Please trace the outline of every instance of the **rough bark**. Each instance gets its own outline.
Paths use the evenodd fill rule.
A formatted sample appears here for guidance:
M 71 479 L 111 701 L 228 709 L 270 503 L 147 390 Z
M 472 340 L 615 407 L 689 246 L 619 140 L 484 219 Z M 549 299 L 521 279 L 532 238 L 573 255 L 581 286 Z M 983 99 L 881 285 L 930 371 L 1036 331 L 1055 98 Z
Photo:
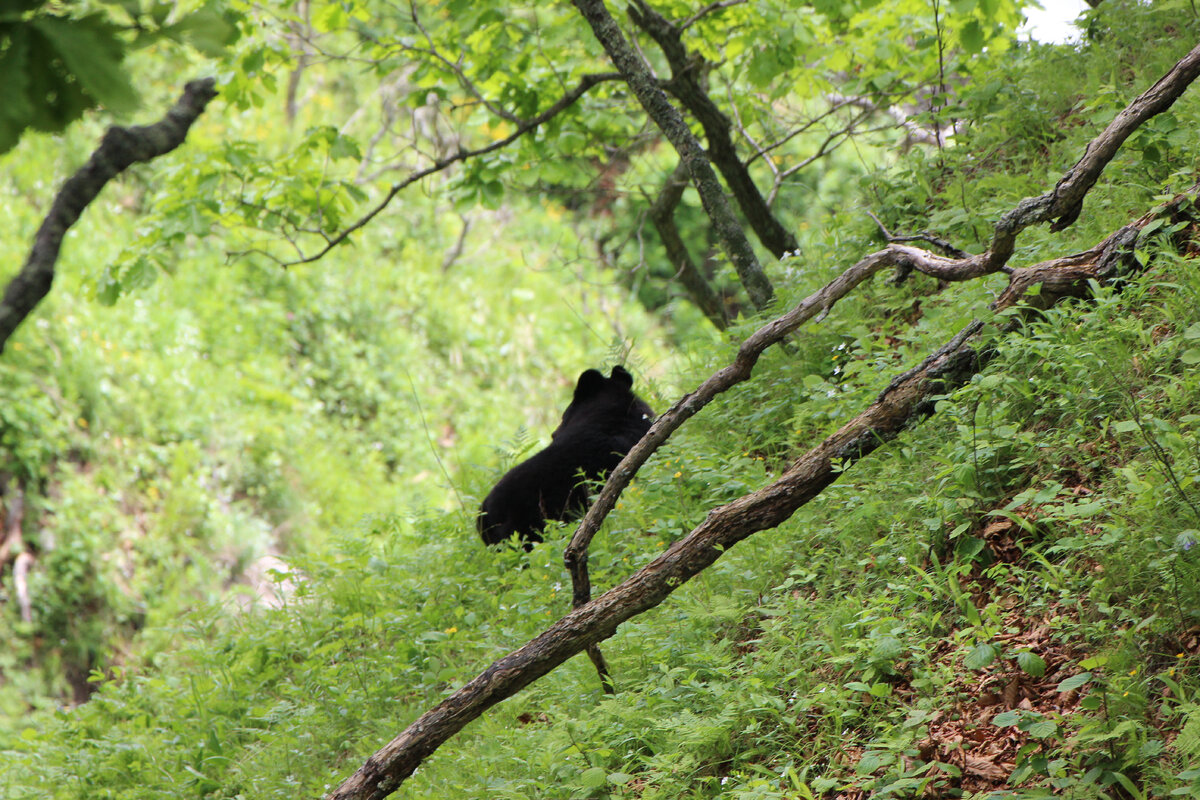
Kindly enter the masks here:
M 106 132 L 98 148 L 84 166 L 68 179 L 55 198 L 49 212 L 38 231 L 28 259 L 22 269 L 10 282 L 0 303 L 0 353 L 13 332 L 50 290 L 62 241 L 67 231 L 110 180 L 135 163 L 149 161 L 173 150 L 183 142 L 190 127 L 216 94 L 214 79 L 207 78 L 187 83 L 181 97 L 160 121 L 148 126 L 113 127 Z
M 708 156 L 721 174 L 750 226 L 764 246 L 778 259 L 799 248 L 795 238 L 772 213 L 766 200 L 751 177 L 748 169 L 739 156 L 732 137 L 732 123 L 709 96 L 703 81 L 704 72 L 709 66 L 701 56 L 688 53 L 682 41 L 681 30 L 642 0 L 635 0 L 628 10 L 631 20 L 654 39 L 662 50 L 672 71 L 672 77 L 665 87 L 695 116 L 703 128 L 708 144 Z
M 712 223 L 725 252 L 732 262 L 753 305 L 759 309 L 765 308 L 773 298 L 774 290 L 739 222 L 734 215 L 706 154 L 679 111 L 670 102 L 645 64 L 638 56 L 601 0 L 573 0 L 574 4 L 590 25 L 594 34 L 647 113 L 678 153 L 699 193 L 702 204 Z

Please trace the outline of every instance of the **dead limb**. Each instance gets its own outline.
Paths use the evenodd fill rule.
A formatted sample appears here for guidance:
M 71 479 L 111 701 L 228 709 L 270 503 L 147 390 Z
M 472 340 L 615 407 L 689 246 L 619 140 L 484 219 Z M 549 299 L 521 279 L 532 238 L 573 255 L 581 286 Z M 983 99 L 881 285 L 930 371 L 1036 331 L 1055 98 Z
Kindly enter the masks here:
M 1064 209 L 1081 207 L 1083 195 L 1075 196 L 1082 185 L 1084 193 L 1095 183 L 1101 169 L 1116 154 L 1116 146 L 1131 134 L 1132 119 L 1140 123 L 1169 107 L 1200 73 L 1200 44 L 1148 90 L 1130 103 L 1109 126 L 1087 145 L 1083 158 L 1061 178 L 1054 190 L 1036 198 L 1023 200 L 996 223 L 992 246 L 983 255 L 946 257 L 896 241 L 866 257 L 784 315 L 765 325 L 742 343 L 732 364 L 722 368 L 657 419 L 650 430 L 613 471 L 564 551 L 564 563 L 573 580 L 573 602 L 577 607 L 589 601 L 591 593 L 586 557 L 591 540 L 623 491 L 647 459 L 677 429 L 721 393 L 748 379 L 760 355 L 814 317 L 824 316 L 835 303 L 884 267 L 895 267 L 901 276 L 914 270 L 945 281 L 966 281 L 999 271 L 1009 272 L 1011 284 L 998 302 L 1010 305 L 1036 283 L 1074 287 L 1070 276 L 1086 278 L 1096 251 L 1112 252 L 1113 237 L 1130 235 L 1125 228 L 1087 252 L 1022 269 L 1010 269 L 1005 265 L 1012 254 L 1016 236 L 1020 231 L 1065 213 Z M 1064 227 L 1077 217 L 1058 217 Z M 1101 163 L 1092 156 L 1096 153 L 1108 154 Z M 1047 291 L 1047 299 L 1064 290 Z
M 13 555 L 23 552 L 24 548 L 22 529 L 24 510 L 24 493 L 23 488 L 19 482 L 8 479 L 0 488 L 0 498 L 5 499 L 5 514 L 4 537 L 0 544 L 0 570 L 6 564 Z
M 868 408 L 791 464 L 774 483 L 709 512 L 704 521 L 643 569 L 602 595 L 575 609 L 526 645 L 495 662 L 474 679 L 422 716 L 365 762 L 349 779 L 327 796 L 327 800 L 376 799 L 390 795 L 440 745 L 489 708 L 511 696 L 573 656 L 612 636 L 623 622 L 658 605 L 676 589 L 709 566 L 733 546 L 754 533 L 778 526 L 837 479 L 847 467 L 892 439 L 917 420 L 933 412 L 937 398 L 967 382 L 988 357 L 974 346 L 985 325 L 976 319 L 916 367 L 895 378 Z M 1123 259 L 1136 241 L 1136 233 L 1153 218 L 1149 215 L 1104 240 L 1106 244 L 1090 250 L 1090 261 L 1080 260 L 1062 268 L 1067 270 L 1113 263 Z M 1172 206 L 1179 207 L 1196 199 L 1193 193 L 1177 198 Z

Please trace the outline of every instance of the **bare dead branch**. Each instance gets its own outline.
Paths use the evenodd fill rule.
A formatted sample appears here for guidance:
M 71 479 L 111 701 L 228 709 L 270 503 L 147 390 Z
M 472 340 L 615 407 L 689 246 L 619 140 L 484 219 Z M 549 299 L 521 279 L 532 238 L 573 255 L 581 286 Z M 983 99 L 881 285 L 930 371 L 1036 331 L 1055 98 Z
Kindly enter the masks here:
M 16 591 L 18 606 L 22 620 L 27 623 L 32 623 L 32 606 L 28 583 L 28 575 L 35 558 L 28 552 L 22 552 L 16 558 L 13 569 L 14 586 Z
M 5 513 L 4 536 L 3 540 L 0 544 L 0 569 L 6 564 L 13 553 L 21 553 L 24 548 L 22 529 L 24 510 L 24 492 L 20 482 L 7 479 L 0 488 L 0 497 L 5 499 Z
M 1029 198 L 1004 217 L 997 226 L 986 260 L 997 268 L 1011 257 L 1016 235 L 1026 227 L 1052 220 L 1050 231 L 1058 232 L 1071 225 L 1080 214 L 1085 196 L 1126 138 L 1148 119 L 1168 109 L 1200 73 L 1200 45 L 1197 45 L 1149 89 L 1133 101 L 1115 117 L 1105 130 L 1090 143 L 1082 158 L 1065 174 L 1052 191 L 1037 198 Z
M 467 235 L 471 225 L 471 221 L 469 217 L 464 214 L 459 215 L 462 224 L 455 244 L 445 253 L 439 269 L 445 274 L 457 260 L 461 256 Z
M 941 249 L 954 258 L 959 259 L 968 258 L 970 254 L 957 247 L 948 241 L 927 232 L 905 235 L 893 235 L 875 214 L 868 210 L 867 213 L 879 228 L 885 240 L 890 243 L 898 243 L 924 241 Z
M 311 13 L 310 0 L 299 0 L 297 8 L 297 20 L 288 24 L 287 29 L 294 31 L 286 36 L 298 54 L 295 66 L 289 73 L 285 98 L 285 113 L 289 124 L 294 121 L 297 113 L 297 96 L 301 78 L 311 59 L 312 51 L 308 41 L 311 37 Z
M 63 184 L 37 233 L 29 256 L 20 272 L 10 281 L 0 304 L 0 353 L 13 332 L 50 290 L 62 241 L 67 231 L 110 180 L 135 163 L 146 162 L 172 151 L 183 142 L 190 127 L 216 95 L 214 78 L 189 81 L 177 102 L 160 121 L 148 126 L 112 127 L 105 133 L 99 146 L 85 165 Z
M 747 1 L 745 0 L 718 0 L 702 8 L 690 16 L 677 23 L 676 27 L 681 31 L 685 30 L 706 16 L 717 11 L 743 4 Z
M 849 105 L 862 109 L 867 114 L 881 114 L 892 120 L 895 127 L 901 128 L 905 135 L 905 150 L 913 144 L 924 144 L 942 147 L 950 138 L 959 132 L 958 122 L 943 126 L 926 127 L 915 121 L 909 113 L 897 105 L 884 105 L 871 98 L 862 96 L 846 96 L 834 94 L 829 96 L 830 101 L 840 106 Z

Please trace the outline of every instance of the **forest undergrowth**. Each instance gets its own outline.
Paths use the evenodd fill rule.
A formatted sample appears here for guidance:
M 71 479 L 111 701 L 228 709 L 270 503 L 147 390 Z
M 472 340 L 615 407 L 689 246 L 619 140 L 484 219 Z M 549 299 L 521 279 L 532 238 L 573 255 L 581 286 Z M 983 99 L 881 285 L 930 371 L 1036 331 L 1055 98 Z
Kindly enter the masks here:
M 532 197 L 491 209 L 454 248 L 465 219 L 435 189 L 405 197 L 403 210 L 318 264 L 285 269 L 256 258 L 231 259 L 198 229 L 175 231 L 176 263 L 122 297 L 104 305 L 105 268 L 139 232 L 138 212 L 173 202 L 170 183 L 129 177 L 79 225 L 51 299 L 13 340 L 0 363 L 3 500 L 38 554 L 25 615 L 12 570 L 3 573 L 0 664 L 0 798 L 291 798 L 324 794 L 420 713 L 569 611 L 572 591 L 560 558 L 572 526 L 555 526 L 533 551 L 483 549 L 474 530 L 473 511 L 496 477 L 546 439 L 581 368 L 627 362 L 655 410 L 705 380 L 768 315 L 741 318 L 721 335 L 682 302 L 649 311 L 604 267 L 561 257 L 602 221 Z M 936 403 L 936 413 L 858 463 L 783 525 L 750 538 L 604 644 L 617 692 L 605 695 L 588 661 L 576 658 L 473 723 L 425 761 L 397 796 L 517 798 L 1138 798 L 1200 797 L 1200 214 L 1192 207 L 1181 221 L 1151 225 L 1125 278 L 1038 314 L 1004 316 L 987 340 L 987 368 Z M 1179 2 L 1103 18 L 1080 46 L 1023 45 L 961 99 L 970 124 L 953 143 L 859 163 L 858 205 L 801 226 L 799 252 L 771 266 L 784 310 L 879 245 L 874 213 L 893 233 L 928 231 L 976 253 L 1001 212 L 1053 185 L 1101 127 L 1195 43 L 1200 26 Z M 618 583 L 696 526 L 711 509 L 761 486 L 989 305 L 1005 276 L 948 285 L 915 274 L 900 284 L 878 277 L 760 362 L 753 376 L 688 423 L 645 466 L 591 547 L 592 579 L 600 590 Z M 1198 182 L 1200 107 L 1195 88 L 1128 141 L 1067 232 L 1027 231 L 1013 263 L 1023 265 L 1082 250 Z M 5 263 L 19 263 L 40 215 L 48 165 L 89 149 L 100 127 L 89 123 L 58 138 L 31 138 L 6 160 L 5 205 L 20 233 L 0 240 Z M 204 163 L 233 128 L 264 123 L 234 116 L 198 129 L 178 163 Z

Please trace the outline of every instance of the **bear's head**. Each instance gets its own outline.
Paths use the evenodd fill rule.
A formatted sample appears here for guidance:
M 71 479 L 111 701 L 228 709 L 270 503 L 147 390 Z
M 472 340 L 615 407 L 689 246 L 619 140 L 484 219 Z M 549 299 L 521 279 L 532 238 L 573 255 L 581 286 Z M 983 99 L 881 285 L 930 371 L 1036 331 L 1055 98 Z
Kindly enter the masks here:
M 564 412 L 559 426 L 552 435 L 552 439 L 581 425 L 602 427 L 613 433 L 620 432 L 638 433 L 626 447 L 630 447 L 650 426 L 654 418 L 652 409 L 632 391 L 633 376 L 622 366 L 614 366 L 608 378 L 596 369 L 588 369 L 580 375 L 571 402 Z

